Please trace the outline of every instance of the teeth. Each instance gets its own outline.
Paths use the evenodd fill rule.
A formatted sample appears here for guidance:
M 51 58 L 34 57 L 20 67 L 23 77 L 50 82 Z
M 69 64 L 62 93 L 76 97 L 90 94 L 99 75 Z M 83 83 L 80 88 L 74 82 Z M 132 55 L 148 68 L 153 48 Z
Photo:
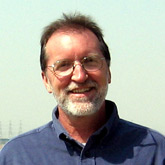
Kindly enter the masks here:
M 76 89 L 71 92 L 75 93 L 82 93 L 90 90 L 90 88 L 85 88 L 83 89 Z

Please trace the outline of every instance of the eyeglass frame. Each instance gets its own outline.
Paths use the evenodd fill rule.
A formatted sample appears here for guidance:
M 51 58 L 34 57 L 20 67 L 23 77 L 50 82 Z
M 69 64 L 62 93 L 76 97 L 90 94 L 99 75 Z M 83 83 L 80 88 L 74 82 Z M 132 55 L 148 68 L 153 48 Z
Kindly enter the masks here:
M 91 70 L 88 70 L 85 68 L 83 63 L 85 60 L 86 59 L 90 57 L 95 57 L 101 60 L 105 60 L 105 57 L 100 57 L 97 55 L 89 55 L 91 56 L 86 56 L 81 59 L 80 64 L 75 64 L 75 61 L 79 61 L 77 60 L 72 60 L 74 61 L 67 59 L 59 60 L 55 61 L 55 63 L 51 65 L 45 66 L 48 67 L 52 67 L 53 68 L 53 72 L 54 72 L 56 76 L 65 77 L 71 75 L 74 70 L 74 69 L 77 65 L 81 65 L 79 66 L 83 67 L 83 69 L 87 72 L 93 72 L 97 71 L 101 69 L 103 65 L 103 61 L 100 66 L 100 67 L 95 70 L 89 71 Z M 69 74 L 62 76 L 64 75 L 61 75 L 57 74 L 54 68 L 55 68 L 56 63 L 60 62 L 61 61 L 70 61 L 72 65 L 72 67 L 70 69 L 72 68 L 72 70 Z

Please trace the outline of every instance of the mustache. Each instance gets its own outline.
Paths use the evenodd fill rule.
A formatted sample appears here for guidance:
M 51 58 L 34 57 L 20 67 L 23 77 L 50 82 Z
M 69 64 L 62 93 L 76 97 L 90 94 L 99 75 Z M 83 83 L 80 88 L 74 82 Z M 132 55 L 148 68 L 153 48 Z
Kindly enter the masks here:
M 70 83 L 65 89 L 66 92 L 68 92 L 78 88 L 84 88 L 82 87 L 87 88 L 98 88 L 98 84 L 94 81 L 90 80 L 89 80 L 85 81 L 85 82 L 80 84 L 73 82 Z

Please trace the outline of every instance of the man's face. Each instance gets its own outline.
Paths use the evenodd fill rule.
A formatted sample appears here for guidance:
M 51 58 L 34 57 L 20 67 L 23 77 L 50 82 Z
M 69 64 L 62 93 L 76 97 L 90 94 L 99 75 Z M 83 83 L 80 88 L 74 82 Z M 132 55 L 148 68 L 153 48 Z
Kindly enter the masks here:
M 55 75 L 52 68 L 47 68 L 46 73 L 42 73 L 43 81 L 49 93 L 53 93 L 55 97 L 58 104 L 59 111 L 63 111 L 67 114 L 74 116 L 84 116 L 92 114 L 98 111 L 104 102 L 108 87 L 108 84 L 111 80 L 110 76 L 110 72 L 105 60 L 103 60 L 103 65 L 101 69 L 93 72 L 87 72 L 80 64 L 80 62 L 83 58 L 92 54 L 96 54 L 98 57 L 102 58 L 103 56 L 99 48 L 99 42 L 96 36 L 89 30 L 85 30 L 80 32 L 57 32 L 52 35 L 49 39 L 46 45 L 46 53 L 48 57 L 47 66 L 53 65 L 56 61 L 61 60 L 67 59 L 75 61 L 76 65 L 73 71 L 70 75 L 62 77 Z

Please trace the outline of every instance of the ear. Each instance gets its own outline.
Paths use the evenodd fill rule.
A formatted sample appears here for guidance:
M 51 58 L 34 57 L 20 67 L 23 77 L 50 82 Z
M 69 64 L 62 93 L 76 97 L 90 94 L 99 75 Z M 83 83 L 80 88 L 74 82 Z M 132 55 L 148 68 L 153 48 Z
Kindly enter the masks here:
M 48 80 L 47 76 L 45 72 L 43 72 L 41 73 L 43 82 L 48 92 L 51 93 L 53 92 L 51 86 L 49 79 Z
M 109 68 L 108 70 L 108 82 L 110 85 L 111 81 L 111 72 Z

